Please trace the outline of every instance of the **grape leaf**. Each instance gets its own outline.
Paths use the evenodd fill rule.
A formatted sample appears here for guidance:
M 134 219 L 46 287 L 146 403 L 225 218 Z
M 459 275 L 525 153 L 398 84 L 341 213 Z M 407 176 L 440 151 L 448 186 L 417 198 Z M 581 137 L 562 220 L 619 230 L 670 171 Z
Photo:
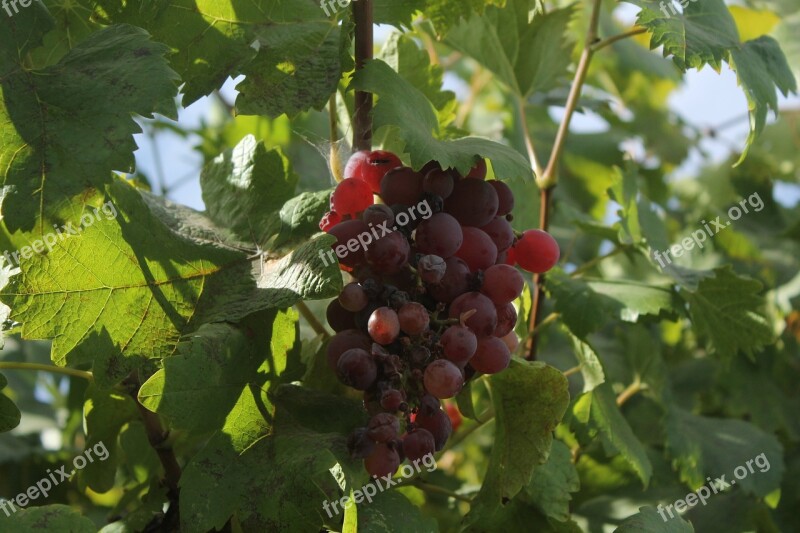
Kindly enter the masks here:
M 444 35 L 448 34 L 451 28 L 462 20 L 470 17 L 483 15 L 486 8 L 492 5 L 500 5 L 513 1 L 511 0 L 427 0 L 424 12 L 425 16 L 430 19 L 439 35 Z M 518 3 L 522 6 L 526 6 L 532 2 L 529 0 L 519 0 Z
M 692 533 L 695 531 L 690 522 L 686 521 L 678 515 L 671 519 L 666 513 L 668 520 L 664 520 L 655 509 L 649 506 L 645 506 L 640 508 L 638 513 L 625 519 L 615 531 L 615 533 Z
M 480 524 L 489 524 L 501 505 L 518 494 L 530 481 L 535 468 L 547 460 L 553 439 L 552 433 L 562 418 L 569 404 L 569 396 L 566 379 L 559 370 L 540 362 L 530 362 L 513 359 L 508 369 L 491 377 L 490 381 L 495 411 L 495 439 L 487 472 L 481 490 L 472 503 L 470 513 L 464 518 L 466 526 L 480 528 Z
M 567 75 L 570 62 L 570 51 L 573 44 L 568 37 L 567 28 L 574 13 L 574 6 L 552 10 L 545 14 L 536 14 L 529 23 L 529 0 L 507 0 L 504 8 L 488 7 L 484 15 L 474 14 L 467 20 L 451 29 L 445 37 L 445 43 L 471 57 L 490 70 L 518 96 L 526 98 L 535 92 L 545 92 L 556 87 L 563 77 Z
M 610 444 L 614 447 L 631 466 L 647 488 L 652 473 L 652 465 L 642 444 L 633 432 L 627 421 L 616 404 L 615 397 L 610 385 L 606 383 L 599 386 L 578 398 L 573 408 L 573 412 L 577 421 L 585 425 L 590 424 L 605 437 Z
M 709 343 L 720 356 L 733 357 L 740 351 L 751 357 L 762 347 L 773 342 L 774 336 L 768 320 L 761 311 L 764 305 L 763 298 L 759 296 L 762 286 L 759 281 L 739 276 L 729 266 L 714 270 L 714 277 L 705 278 L 698 283 L 696 290 L 686 290 L 679 292 L 688 305 L 688 312 L 694 328 L 698 333 L 707 337 Z
M 468 137 L 455 140 L 441 140 L 434 137 L 439 131 L 438 119 L 431 102 L 421 92 L 381 60 L 373 60 L 354 75 L 352 84 L 355 89 L 376 93 L 380 97 L 374 109 L 374 130 L 387 125 L 398 129 L 400 137 L 405 144 L 405 150 L 410 156 L 412 166 L 417 170 L 431 160 L 437 160 L 444 168 L 456 168 L 465 174 L 482 157 L 490 159 L 496 176 L 500 179 L 532 176 L 529 165 L 523 156 L 511 148 L 489 140 L 475 137 Z
M 67 3 L 60 0 L 40 0 L 52 16 L 54 23 L 53 29 L 45 35 L 42 46 L 30 52 L 31 64 L 37 69 L 51 65 L 59 61 L 64 55 L 94 32 L 104 27 L 100 21 L 90 16 L 94 2 L 90 0 L 73 0 Z
M 399 2 L 396 0 L 373 0 L 374 20 L 376 24 L 390 24 L 399 27 L 410 27 L 413 15 L 424 8 L 428 0 L 406 0 Z
M 584 383 L 582 392 L 588 392 L 605 382 L 605 376 L 602 365 L 596 352 L 588 343 L 584 342 L 567 330 L 568 336 L 572 342 L 575 355 L 580 365 Z
M 272 215 L 268 227 L 278 228 L 273 245 L 278 246 L 284 246 L 292 243 L 305 241 L 315 234 L 319 232 L 319 222 L 323 216 L 330 208 L 330 200 L 331 190 L 313 192 L 304 192 L 288 201 L 277 213 Z
M 240 239 L 246 241 L 254 237 L 258 243 L 264 242 L 266 236 L 273 232 L 270 228 L 269 220 L 294 194 L 298 179 L 289 162 L 280 149 L 268 150 L 263 142 L 258 143 L 253 135 L 247 135 L 236 147 L 222 154 L 206 165 L 200 177 L 204 201 L 209 217 L 220 226 L 232 229 Z
M 51 358 L 59 365 L 91 362 L 100 354 L 111 356 L 119 363 L 122 357 L 162 358 L 173 354 L 181 335 L 194 331 L 205 322 L 236 321 L 261 309 L 289 307 L 301 299 L 323 298 L 334 295 L 342 284 L 337 265 L 324 266 L 319 254 L 328 248 L 331 238 L 327 236 L 314 239 L 283 257 L 259 254 L 250 257 L 219 242 L 198 242 L 197 234 L 187 237 L 177 234 L 152 214 L 138 192 L 121 181 L 116 181 L 106 190 L 120 214 L 114 219 L 99 219 L 76 236 L 57 242 L 45 257 L 37 255 L 22 264 L 22 271 L 0 295 L 15 310 L 11 317 L 21 323 L 24 338 L 53 338 Z
M 98 530 L 91 520 L 81 515 L 79 511 L 66 505 L 56 504 L 20 509 L 9 517 L 4 514 L 0 516 L 0 529 L 22 533 L 36 532 L 67 531 L 71 533 L 94 533 Z
M 176 118 L 174 97 L 176 92 L 175 76 L 163 56 L 167 50 L 164 45 L 152 42 L 144 30 L 121 24 L 98 31 L 73 49 L 56 65 L 37 71 L 26 70 L 15 53 L 13 62 L 7 53 L 0 57 L 0 81 L 3 90 L 0 99 L 0 136 L 4 141 L 0 149 L 0 165 L 3 169 L 2 184 L 14 188 L 3 203 L 4 224 L 11 230 L 32 230 L 37 222 L 45 225 L 44 219 L 70 207 L 70 199 L 90 186 L 100 188 L 110 181 L 111 170 L 127 170 L 135 164 L 132 153 L 136 148 L 132 135 L 141 131 L 130 115 L 152 116 L 154 112 Z M 25 50 L 26 33 L 15 37 L 14 50 Z M 15 21 L 9 29 L 0 24 L 0 33 L 13 32 Z M 19 17 L 28 16 L 26 9 Z M 10 41 L 5 34 L 0 40 Z
M 413 504 L 402 494 L 397 491 L 386 491 L 378 494 L 372 502 L 365 502 L 359 507 L 358 524 L 358 531 L 366 533 L 381 533 L 389 531 L 396 533 L 438 533 L 439 529 L 435 518 L 423 514 L 418 506 Z
M 21 420 L 21 414 L 14 402 L 4 395 L 0 393 L 0 433 L 7 432 L 17 427 Z M 0 374 L 0 392 L 7 386 L 7 380 L 4 375 Z
M 747 493 L 763 497 L 780 487 L 784 471 L 783 447 L 776 437 L 761 430 L 750 423 L 739 420 L 704 417 L 683 410 L 673 405 L 667 413 L 665 425 L 667 436 L 666 442 L 668 454 L 673 458 L 673 465 L 679 471 L 681 479 L 694 490 L 707 483 L 707 476 L 714 480 L 725 475 L 725 482 L 741 488 Z M 754 472 L 748 470 L 748 460 Z M 734 472 L 739 468 L 738 475 Z
M 524 499 L 532 503 L 548 517 L 563 522 L 570 518 L 569 503 L 571 499 L 570 493 L 580 490 L 580 481 L 569 449 L 562 441 L 554 440 L 550 455 L 546 462 L 535 470 L 531 482 L 524 490 Z

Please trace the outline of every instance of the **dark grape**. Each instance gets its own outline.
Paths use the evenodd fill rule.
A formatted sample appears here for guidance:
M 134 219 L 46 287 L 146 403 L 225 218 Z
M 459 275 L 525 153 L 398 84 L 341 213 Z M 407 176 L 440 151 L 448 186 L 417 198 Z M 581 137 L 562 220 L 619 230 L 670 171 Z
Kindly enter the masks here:
M 376 442 L 385 443 L 394 439 L 398 436 L 400 429 L 399 421 L 394 415 L 387 413 L 379 413 L 371 418 L 368 424 L 368 435 Z
M 362 221 L 377 228 L 383 227 L 387 227 L 391 228 L 395 223 L 394 213 L 391 208 L 384 204 L 374 204 L 367 208 L 362 215 Z M 380 233 L 383 230 L 377 229 Z
M 462 245 L 464 241 L 461 226 L 455 218 L 445 213 L 437 213 L 426 220 L 422 221 L 416 229 L 415 238 L 416 245 L 420 252 L 427 254 L 433 254 L 446 259 L 454 255 Z
M 326 314 L 327 320 L 332 329 L 337 332 L 352 329 L 356 327 L 355 316 L 353 313 L 345 309 L 337 299 L 333 299 L 327 307 Z
M 464 377 L 461 370 L 449 360 L 443 359 L 439 359 L 428 365 L 424 373 L 424 385 L 426 390 L 435 397 L 442 399 L 453 397 L 460 391 L 464 383 Z
M 555 266 L 559 260 L 560 252 L 558 245 L 554 238 L 547 232 L 536 229 L 525 231 L 522 236 L 513 246 L 515 260 L 521 268 L 533 273 L 542 273 L 546 272 Z
M 445 212 L 452 215 L 463 225 L 468 226 L 481 227 L 486 225 L 497 215 L 498 203 L 498 198 L 494 188 L 481 179 L 465 178 L 455 183 L 453 192 L 445 203 Z
M 441 405 L 439 399 L 429 394 L 425 394 L 420 398 L 419 407 L 419 413 L 423 415 L 428 417 L 432 416 L 440 409 Z
M 353 178 L 361 180 L 368 184 L 372 192 L 376 193 L 380 193 L 380 181 L 387 172 L 392 169 L 401 166 L 402 163 L 396 155 L 390 152 L 377 150 L 372 152 L 360 151 L 353 154 L 346 165 L 344 174 L 345 178 Z
M 350 283 L 345 285 L 340 294 L 338 300 L 341 306 L 348 311 L 355 312 L 362 310 L 367 306 L 369 299 L 366 293 L 358 283 Z
M 369 186 L 364 181 L 352 179 L 345 179 L 337 185 L 332 194 L 330 202 L 332 210 L 342 215 L 349 215 L 354 216 L 361 212 L 374 203 L 373 193 Z
M 356 459 L 363 459 L 371 455 L 375 447 L 375 442 L 369 437 L 367 428 L 358 428 L 352 432 L 348 438 L 347 445 L 351 458 Z
M 511 357 L 509 349 L 503 341 L 496 337 L 485 337 L 478 340 L 478 347 L 475 354 L 469 363 L 474 369 L 485 374 L 493 374 L 501 371 L 508 367 Z
M 442 170 L 438 169 L 428 172 L 425 176 L 423 182 L 423 189 L 424 191 L 435 195 L 443 199 L 447 199 L 451 194 L 453 190 L 455 182 L 451 174 Z
M 444 276 L 438 284 L 429 285 L 428 289 L 430 293 L 438 302 L 449 303 L 458 296 L 468 290 L 470 279 L 470 270 L 468 265 L 462 259 L 455 257 L 451 257 L 446 260 L 446 271 Z
M 492 335 L 497 325 L 497 316 L 495 307 L 491 300 L 482 294 L 475 292 L 468 292 L 455 299 L 451 304 L 449 310 L 449 318 L 460 318 L 463 314 L 473 310 L 476 311 L 463 323 L 479 337 Z
M 433 435 L 435 443 L 435 450 L 439 451 L 443 448 L 452 432 L 452 427 L 450 419 L 446 413 L 438 407 L 432 414 L 428 415 L 422 411 L 418 413 L 415 419 L 415 424 L 419 427 L 428 431 Z
M 426 308 L 422 305 L 416 302 L 409 302 L 400 307 L 398 313 L 400 329 L 408 335 L 419 335 L 428 329 L 430 321 L 430 317 Z
M 369 233 L 369 227 L 362 220 L 349 220 L 340 223 L 330 229 L 328 233 L 336 237 L 337 241 L 332 247 L 341 263 L 349 267 L 356 267 L 364 262 L 365 253 L 363 248 L 358 241 L 358 236 L 365 233 Z
M 468 173 L 466 177 L 469 178 L 481 179 L 482 180 L 486 178 L 487 172 L 487 164 L 485 159 L 482 159 L 475 164 L 475 165 Z
M 480 291 L 487 296 L 498 306 L 504 305 L 518 298 L 523 291 L 525 282 L 521 273 L 513 267 L 508 265 L 493 265 L 484 271 L 483 283 Z
M 517 313 L 515 307 L 510 303 L 497 307 L 497 311 L 498 323 L 493 334 L 496 337 L 503 337 L 512 331 L 516 325 L 517 319 Z
M 387 235 L 383 236 L 377 241 L 370 244 L 366 252 L 366 260 L 374 269 L 381 273 L 389 274 L 398 272 L 404 266 L 408 263 L 410 252 L 410 246 L 407 240 L 400 232 L 395 231 Z
M 365 459 L 364 464 L 366 469 L 370 476 L 379 477 L 383 477 L 391 475 L 396 471 L 400 464 L 400 458 L 397 450 L 383 443 L 379 443 L 375 447 L 371 455 Z
M 479 228 L 469 227 L 463 227 L 463 243 L 455 255 L 466 262 L 472 272 L 486 269 L 495 264 L 497 257 L 497 248 L 488 235 Z
M 436 255 L 427 255 L 420 257 L 417 263 L 417 271 L 422 281 L 426 283 L 437 283 L 441 281 L 445 274 L 446 270 L 446 264 L 444 259 Z
M 422 196 L 423 190 L 422 186 L 423 176 L 407 167 L 400 167 L 389 171 L 382 179 L 380 185 L 380 196 L 387 205 L 401 204 L 409 206 L 417 204 Z
M 380 307 L 371 314 L 368 324 L 368 330 L 370 335 L 375 342 L 379 344 L 386 345 L 390 344 L 396 340 L 400 331 L 400 325 L 397 313 L 392 309 L 388 307 Z
M 324 214 L 323 217 L 320 221 L 319 225 L 320 231 L 328 232 L 331 228 L 340 223 L 342 219 L 341 215 L 334 211 L 330 211 Z
M 462 366 L 473 356 L 477 348 L 477 338 L 473 332 L 464 326 L 456 325 L 447 328 L 441 338 L 440 343 L 442 344 L 445 357 L 457 365 Z
M 510 353 L 514 353 L 517 349 L 519 345 L 519 338 L 514 331 L 513 331 L 501 338 L 501 339 L 507 347 L 509 349 Z
M 417 428 L 403 437 L 403 450 L 408 460 L 412 462 L 421 460 L 425 456 L 434 454 L 436 446 L 435 440 L 432 434 L 428 430 L 421 428 Z
M 373 340 L 367 335 L 358 329 L 349 329 L 338 332 L 330 339 L 326 351 L 328 364 L 335 371 L 339 358 L 346 351 L 354 348 L 358 348 L 366 351 L 370 351 Z
M 372 386 L 377 377 L 377 366 L 371 354 L 367 351 L 362 349 L 355 348 L 345 351 L 341 356 L 337 364 L 337 368 L 340 379 L 345 384 L 357 390 L 365 390 Z
M 509 187 L 504 182 L 496 180 L 491 180 L 488 182 L 494 189 L 498 196 L 498 209 L 497 216 L 503 217 L 508 214 L 513 210 L 515 202 L 513 193 Z
M 513 230 L 509 222 L 504 217 L 496 217 L 490 222 L 481 228 L 491 239 L 497 247 L 498 252 L 503 252 L 510 248 L 514 241 L 514 235 Z
M 382 407 L 386 410 L 393 413 L 401 410 L 405 403 L 405 395 L 402 391 L 395 389 L 387 389 L 382 393 L 380 402 Z

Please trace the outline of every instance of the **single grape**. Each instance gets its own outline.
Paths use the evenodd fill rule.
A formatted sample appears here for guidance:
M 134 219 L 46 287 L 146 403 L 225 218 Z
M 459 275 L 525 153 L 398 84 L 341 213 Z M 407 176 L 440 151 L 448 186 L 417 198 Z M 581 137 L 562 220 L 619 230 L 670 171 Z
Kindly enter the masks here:
M 485 374 L 493 374 L 501 371 L 508 367 L 511 357 L 509 349 L 503 341 L 496 337 L 485 337 L 478 340 L 478 347 L 475 354 L 469 363 L 474 369 Z
M 502 264 L 500 265 L 494 265 L 485 270 L 481 292 L 487 296 L 498 306 L 506 304 L 516 299 L 521 295 L 525 285 L 524 279 L 521 273 L 515 268 L 511 266 Z
M 491 180 L 488 182 L 494 189 L 498 196 L 498 210 L 497 215 L 502 217 L 508 214 L 513 210 L 515 202 L 513 193 L 507 184 L 498 180 Z
M 494 188 L 481 179 L 466 178 L 456 182 L 452 193 L 445 203 L 444 211 L 454 217 L 463 225 L 468 226 L 481 227 L 486 225 L 497 215 L 498 205 L 498 198 Z
M 490 222 L 481 228 L 491 239 L 497 247 L 499 253 L 508 250 L 512 245 L 514 241 L 514 235 L 513 230 L 509 222 L 504 217 L 496 217 Z
M 450 303 L 458 296 L 468 290 L 469 286 L 471 272 L 468 265 L 461 259 L 456 257 L 451 257 L 446 260 L 446 271 L 444 276 L 439 283 L 430 285 L 428 289 L 432 297 L 439 302 L 446 303 Z
M 335 332 L 339 332 L 355 328 L 356 324 L 355 319 L 355 315 L 351 312 L 345 309 L 337 299 L 333 299 L 329 304 L 326 311 L 326 317 L 329 324 Z
M 368 330 L 371 337 L 375 342 L 382 345 L 386 345 L 390 344 L 396 340 L 400 332 L 400 325 L 397 313 L 392 309 L 388 307 L 380 307 L 371 314 L 368 323 Z
M 439 359 L 428 365 L 424 373 L 424 385 L 426 390 L 431 394 L 441 399 L 450 398 L 459 393 L 464 383 L 464 377 L 462 371 L 455 365 L 447 359 Z
M 503 263 L 497 263 L 500 264 L 506 264 L 510 266 L 514 266 L 517 264 L 516 259 L 516 257 L 513 246 L 512 247 L 505 251 L 506 255 L 505 260 Z
M 424 394 L 420 399 L 418 413 L 422 414 L 429 417 L 434 415 L 441 407 L 441 403 L 439 399 L 429 394 Z
M 359 311 L 365 308 L 369 301 L 369 299 L 366 293 L 358 283 L 350 283 L 345 285 L 340 294 L 338 300 L 342 307 L 348 311 L 355 312 Z
M 435 443 L 435 450 L 439 451 L 443 448 L 452 432 L 452 427 L 450 419 L 446 413 L 438 407 L 434 412 L 429 415 L 421 410 L 418 412 L 414 421 L 417 426 L 428 431 L 433 435 Z
M 375 447 L 371 455 L 365 459 L 364 464 L 365 468 L 370 475 L 379 478 L 391 475 L 396 471 L 400 464 L 400 457 L 396 450 L 383 443 L 379 443 Z
M 340 214 L 354 216 L 361 212 L 374 203 L 373 193 L 369 186 L 364 182 L 360 180 L 350 179 L 345 179 L 336 186 L 331 196 L 330 202 L 332 210 Z
M 372 386 L 377 377 L 377 366 L 371 354 L 367 351 L 362 349 L 355 348 L 345 351 L 341 356 L 337 364 L 337 368 L 340 379 L 343 383 L 357 390 L 365 390 Z
M 339 332 L 334 335 L 329 342 L 326 350 L 327 360 L 331 369 L 336 370 L 338 361 L 342 354 L 346 351 L 354 348 L 358 348 L 367 351 L 371 350 L 372 339 L 362 331 L 355 329 L 348 329 Z
M 423 176 L 407 167 L 400 167 L 389 171 L 382 179 L 380 185 L 380 195 L 386 205 L 402 204 L 407 206 L 416 205 L 419 201 L 423 192 L 422 184 L 423 180 Z
M 497 310 L 498 323 L 493 335 L 500 338 L 503 337 L 512 331 L 516 325 L 517 319 L 517 312 L 513 304 L 509 303 L 498 307 Z
M 519 346 L 519 338 L 515 332 L 511 331 L 510 333 L 501 338 L 501 339 L 507 347 L 511 353 L 515 352 Z
M 362 427 L 353 431 L 348 438 L 347 445 L 351 458 L 356 459 L 363 459 L 370 456 L 374 450 L 375 446 L 375 442 L 369 437 L 367 428 Z
M 466 177 L 469 178 L 481 179 L 482 180 L 486 178 L 487 172 L 487 164 L 485 159 L 480 159 L 475 165 L 468 173 Z
M 544 273 L 551 269 L 558 263 L 560 252 L 557 242 L 549 233 L 536 229 L 525 231 L 520 239 L 513 246 L 515 261 L 525 270 L 534 273 Z
M 430 255 L 421 256 L 417 263 L 417 272 L 424 283 L 437 283 L 441 281 L 446 272 L 446 264 L 444 259 L 438 255 Z
M 450 173 L 439 169 L 428 172 L 425 176 L 423 182 L 423 189 L 424 191 L 435 195 L 443 199 L 447 199 L 453 191 L 455 181 Z
M 408 460 L 412 462 L 417 461 L 428 455 L 432 455 L 435 451 L 436 444 L 433 436 L 428 430 L 421 428 L 416 429 L 405 435 L 403 439 L 403 451 Z
M 420 223 L 416 230 L 415 237 L 416 246 L 422 254 L 433 254 L 446 259 L 454 255 L 462 245 L 464 241 L 461 224 L 453 217 L 445 213 L 437 213 Z
M 380 402 L 383 409 L 393 413 L 399 410 L 405 410 L 403 408 L 405 404 L 405 394 L 401 390 L 393 389 L 387 389 L 382 393 Z
M 319 227 L 321 231 L 328 232 L 331 228 L 340 223 L 342 219 L 341 215 L 334 211 L 330 211 L 324 214 L 319 223 Z
M 457 365 L 462 366 L 473 356 L 477 348 L 477 338 L 473 332 L 466 327 L 459 325 L 447 327 L 439 342 L 442 344 L 445 357 Z
M 468 292 L 455 299 L 451 304 L 449 310 L 449 318 L 461 318 L 463 314 L 475 310 L 463 323 L 479 337 L 492 335 L 497 325 L 497 316 L 495 307 L 491 300 L 482 294 L 477 292 Z
M 345 168 L 345 178 L 353 178 L 361 180 L 368 184 L 372 192 L 376 193 L 380 193 L 380 181 L 387 172 L 392 169 L 400 166 L 403 164 L 396 155 L 387 151 L 376 150 L 371 152 L 363 151 L 356 152 L 349 160 Z
M 489 236 L 485 232 L 478 228 L 470 227 L 463 227 L 463 243 L 455 255 L 466 262 L 472 272 L 476 272 L 479 270 L 484 270 L 495 264 L 497 257 L 497 248 Z
M 394 415 L 387 413 L 379 413 L 371 418 L 368 424 L 368 435 L 376 442 L 385 443 L 396 438 L 399 434 L 400 428 L 399 420 Z
M 420 335 L 428 329 L 430 321 L 430 317 L 426 308 L 422 305 L 416 302 L 408 302 L 400 307 L 398 313 L 400 329 L 408 335 Z
M 359 242 L 358 237 L 363 234 L 370 234 L 369 227 L 362 220 L 348 220 L 338 224 L 330 229 L 328 233 L 336 237 L 337 241 L 332 247 L 339 262 L 349 267 L 355 267 L 364 263 L 365 259 L 365 252 L 363 247 Z
M 395 231 L 383 236 L 375 242 L 371 243 L 367 249 L 365 256 L 368 263 L 378 272 L 382 274 L 390 274 L 399 272 L 408 262 L 410 254 L 410 246 L 407 240 L 400 232 Z
M 363 213 L 361 219 L 367 224 L 379 228 L 385 227 L 390 228 L 394 225 L 394 213 L 391 208 L 384 204 L 375 204 L 368 207 Z M 380 232 L 383 230 L 379 229 L 377 230 Z

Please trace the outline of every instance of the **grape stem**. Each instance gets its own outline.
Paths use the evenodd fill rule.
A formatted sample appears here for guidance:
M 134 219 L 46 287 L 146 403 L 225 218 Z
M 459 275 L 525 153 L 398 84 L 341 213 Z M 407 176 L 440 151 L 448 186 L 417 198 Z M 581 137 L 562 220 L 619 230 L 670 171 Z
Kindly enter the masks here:
M 322 323 L 317 318 L 304 302 L 301 301 L 296 304 L 297 309 L 317 335 L 321 335 L 325 338 L 329 338 L 330 334 Z
M 618 407 L 620 407 L 626 403 L 630 398 L 634 396 L 641 391 L 647 389 L 647 385 L 642 383 L 638 375 L 633 382 L 617 397 L 616 402 Z
M 40 371 L 77 377 L 87 380 L 91 382 L 95 380 L 91 372 L 78 370 L 70 368 L 60 367 L 49 365 L 29 363 L 5 362 L 0 362 L 0 370 L 6 369 L 11 370 L 19 370 Z
M 472 503 L 472 498 L 462 495 L 439 486 L 428 483 L 419 479 L 415 479 L 411 484 L 416 487 L 424 491 L 436 494 L 444 495 L 462 501 L 469 503 Z
M 355 71 L 361 70 L 373 56 L 374 40 L 373 35 L 373 0 L 361 0 L 353 3 L 353 17 L 355 25 Z M 355 91 L 355 112 L 353 134 L 353 150 L 371 150 L 372 144 L 372 120 L 371 113 L 373 105 L 373 96 L 370 92 Z
M 570 277 L 576 277 L 580 276 L 588 271 L 594 267 L 601 262 L 607 259 L 615 256 L 625 251 L 627 247 L 621 246 L 613 249 L 613 250 L 602 256 L 599 256 L 592 259 L 579 267 L 574 271 L 570 275 Z

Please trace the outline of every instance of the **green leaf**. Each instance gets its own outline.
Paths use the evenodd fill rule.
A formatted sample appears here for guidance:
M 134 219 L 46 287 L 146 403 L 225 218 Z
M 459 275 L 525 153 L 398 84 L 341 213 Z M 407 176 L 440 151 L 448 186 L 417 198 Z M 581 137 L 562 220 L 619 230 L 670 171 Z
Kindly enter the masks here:
M 695 415 L 674 406 L 668 411 L 666 420 L 667 450 L 682 480 L 695 490 L 707 483 L 708 476 L 714 481 L 721 476 L 725 476 L 725 482 L 756 496 L 763 497 L 780 487 L 784 471 L 783 447 L 775 436 L 768 434 L 751 424 L 740 420 L 713 418 Z
M 622 523 L 615 531 L 615 533 L 692 533 L 695 531 L 691 524 L 678 516 L 671 518 L 666 514 L 664 514 L 669 520 L 664 520 L 655 509 L 649 506 L 645 506 L 640 508 L 638 513 L 627 518 Z
M 643 445 L 635 435 L 616 403 L 616 399 L 610 385 L 606 383 L 579 397 L 573 408 L 573 412 L 577 421 L 585 425 L 591 425 L 595 430 L 600 432 L 631 466 L 647 488 L 652 473 L 652 466 Z
M 204 168 L 200 178 L 204 201 L 209 217 L 220 226 L 230 228 L 243 242 L 254 238 L 258 242 L 264 242 L 264 238 L 272 232 L 269 221 L 294 194 L 298 179 L 285 155 L 278 149 L 268 150 L 263 142 L 258 143 L 253 135 L 247 135 L 236 147 L 217 157 Z
M 773 343 L 774 336 L 769 322 L 761 310 L 765 305 L 760 293 L 763 287 L 759 281 L 739 276 L 728 266 L 714 270 L 715 276 L 700 281 L 695 291 L 680 291 L 681 295 L 688 305 L 688 311 L 695 330 L 701 335 L 707 337 L 709 343 L 720 356 L 733 357 L 740 351 L 752 358 L 761 347 Z
M 566 379 L 559 370 L 540 362 L 530 362 L 513 359 L 507 370 L 491 376 L 490 381 L 495 411 L 495 439 L 486 475 L 480 491 L 474 500 L 464 523 L 470 527 L 491 523 L 492 517 L 506 501 L 517 495 L 530 481 L 535 468 L 548 459 L 553 438 L 552 433 L 561 420 L 569 404 L 569 396 Z
M 330 190 L 313 192 L 305 192 L 287 201 L 278 213 L 272 215 L 269 224 L 269 228 L 277 228 L 275 238 L 272 244 L 276 246 L 284 246 L 295 243 L 306 241 L 319 232 L 319 223 L 324 214 L 330 209 Z
M 0 394 L 0 433 L 6 432 L 15 428 L 20 424 L 21 418 L 21 414 L 14 402 L 4 395 Z M 7 380 L 4 375 L 0 374 L 0 392 L 7 386 Z
M 545 14 L 536 14 L 529 23 L 529 0 L 506 0 L 505 8 L 491 7 L 487 8 L 485 15 L 474 14 L 466 21 L 456 26 L 446 35 L 445 43 L 471 57 L 493 72 L 519 97 L 526 98 L 535 92 L 545 92 L 557 86 L 561 80 L 567 76 L 571 59 L 570 54 L 573 43 L 569 40 L 567 28 L 574 13 L 574 6 L 553 10 Z
M 459 412 L 466 417 L 475 420 L 479 420 L 476 413 L 472 393 L 472 382 L 467 382 L 462 389 L 456 396 L 456 401 Z
M 490 159 L 497 179 L 531 177 L 530 166 L 523 156 L 511 148 L 489 140 L 475 137 L 468 137 L 455 140 L 441 140 L 435 137 L 439 130 L 438 118 L 430 101 L 417 88 L 399 75 L 383 61 L 373 60 L 354 75 L 352 84 L 356 89 L 375 93 L 380 97 L 374 109 L 374 130 L 388 125 L 397 128 L 400 137 L 405 144 L 405 152 L 409 154 L 412 166 L 418 169 L 431 160 L 437 160 L 444 168 L 456 168 L 461 172 L 468 172 L 481 157 Z
M 592 346 L 585 342 L 581 341 L 578 337 L 567 331 L 568 336 L 572 342 L 575 355 L 580 365 L 584 383 L 582 392 L 588 392 L 605 382 L 605 376 L 602 365 L 598 356 Z
M 30 231 L 50 217 L 59 218 L 62 211 L 72 211 L 71 199 L 90 186 L 101 189 L 110 180 L 111 170 L 129 170 L 134 164 L 132 152 L 137 148 L 132 135 L 141 131 L 130 115 L 135 114 L 150 117 L 156 112 L 175 118 L 175 73 L 170 70 L 163 56 L 167 50 L 164 45 L 152 42 L 143 30 L 125 24 L 100 30 L 74 48 L 56 65 L 37 71 L 27 71 L 22 64 L 9 62 L 7 57 L 0 62 L 0 78 L 3 87 L 0 109 L 0 135 L 4 140 L 0 153 L 0 165 L 4 168 L 2 185 L 14 188 L 3 204 L 4 224 L 12 231 L 20 229 Z M 25 48 L 23 42 L 14 47 Z
M 580 481 L 569 449 L 562 441 L 554 440 L 549 458 L 543 465 L 535 470 L 530 484 L 525 488 L 524 499 L 531 502 L 548 517 L 561 522 L 567 521 L 570 516 L 569 503 L 572 499 L 569 493 L 576 492 L 580 489 Z
M 364 533 L 381 533 L 389 531 L 396 533 L 436 533 L 440 530 L 434 517 L 424 515 L 420 508 L 411 503 L 405 496 L 397 491 L 386 491 L 378 494 L 371 503 L 365 501 L 359 508 L 358 531 Z
M 99 353 L 121 364 L 121 358 L 163 358 L 174 354 L 181 336 L 196 330 L 201 324 L 219 321 L 236 321 L 259 310 L 289 307 L 301 299 L 325 298 L 336 294 L 341 284 L 341 276 L 336 265 L 325 266 L 319 253 L 328 249 L 331 237 L 315 238 L 283 257 L 269 254 L 250 257 L 219 242 L 203 240 L 195 233 L 187 237 L 174 231 L 153 215 L 138 192 L 118 180 L 107 191 L 119 213 L 117 217 L 97 220 L 79 235 L 58 242 L 46 256 L 36 256 L 23 263 L 22 273 L 0 295 L 14 310 L 12 318 L 22 323 L 22 337 L 53 338 L 51 358 L 60 365 L 95 361 Z
M 81 515 L 79 511 L 66 505 L 55 504 L 19 510 L 10 516 L 0 515 L 0 529 L 17 533 L 46 532 L 93 533 L 98 530 L 91 520 Z

